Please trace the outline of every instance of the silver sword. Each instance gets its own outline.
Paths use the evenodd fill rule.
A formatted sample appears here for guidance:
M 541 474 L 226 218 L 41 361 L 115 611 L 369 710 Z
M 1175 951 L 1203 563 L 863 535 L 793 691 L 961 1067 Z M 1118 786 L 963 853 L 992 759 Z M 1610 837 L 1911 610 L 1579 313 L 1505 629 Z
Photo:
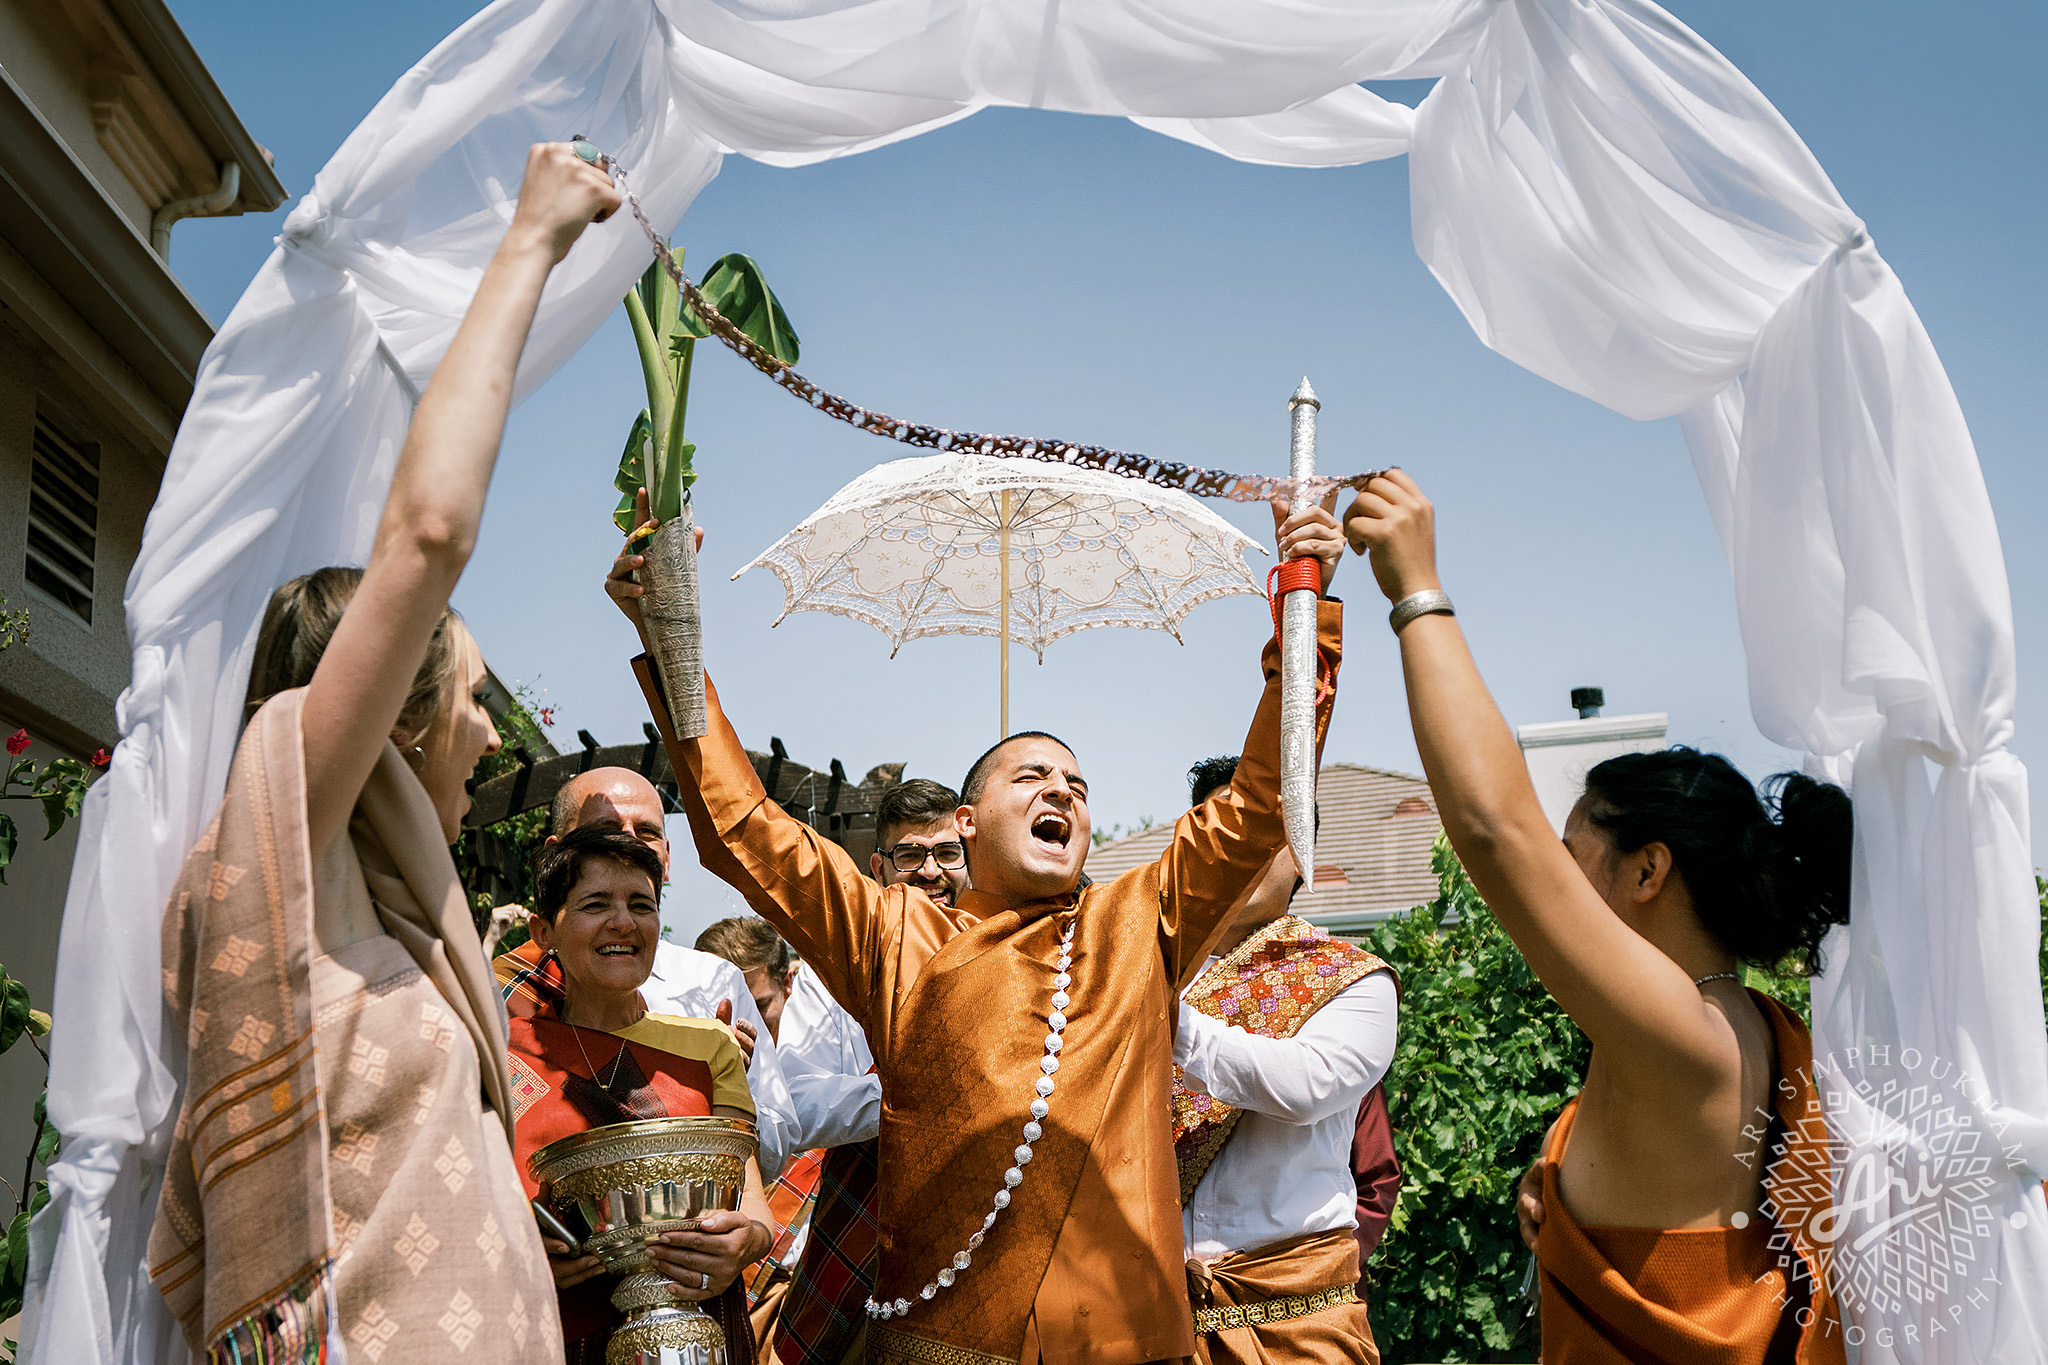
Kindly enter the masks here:
M 1301 589 L 1285 593 L 1281 605 L 1281 765 L 1280 788 L 1286 836 L 1300 875 L 1312 892 L 1314 877 L 1316 763 L 1315 736 L 1317 669 L 1317 591 Z M 1320 404 L 1306 376 L 1288 401 L 1291 421 L 1291 477 L 1299 482 L 1316 474 L 1316 424 Z

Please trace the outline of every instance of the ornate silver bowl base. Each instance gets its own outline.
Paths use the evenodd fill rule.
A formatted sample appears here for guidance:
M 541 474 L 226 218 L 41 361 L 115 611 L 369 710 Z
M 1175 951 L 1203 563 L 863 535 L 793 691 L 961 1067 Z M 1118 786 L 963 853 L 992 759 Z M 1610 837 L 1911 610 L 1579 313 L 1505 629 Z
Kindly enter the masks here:
M 610 1301 L 627 1317 L 607 1345 L 606 1365 L 727 1365 L 723 1329 L 696 1305 L 675 1299 L 671 1281 L 655 1268 L 647 1246 L 667 1232 L 694 1228 L 704 1212 L 739 1208 L 746 1160 L 756 1149 L 755 1127 L 743 1121 L 719 1118 L 667 1118 L 604 1126 L 551 1143 L 531 1156 L 528 1167 L 540 1187 L 540 1200 L 572 1227 L 586 1228 L 580 1250 L 599 1257 L 607 1269 L 623 1275 Z
M 606 1365 L 727 1365 L 724 1332 L 717 1322 L 695 1305 L 674 1300 L 668 1279 L 657 1270 L 626 1276 L 612 1295 L 612 1304 L 627 1315 L 627 1320 L 614 1334 L 607 1345 Z

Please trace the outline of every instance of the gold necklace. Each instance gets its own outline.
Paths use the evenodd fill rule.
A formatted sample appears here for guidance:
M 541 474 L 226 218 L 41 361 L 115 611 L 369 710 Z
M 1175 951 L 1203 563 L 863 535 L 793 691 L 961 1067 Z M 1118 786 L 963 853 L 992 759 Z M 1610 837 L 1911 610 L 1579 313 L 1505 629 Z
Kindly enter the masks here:
M 622 1039 L 620 1050 L 612 1065 L 610 1079 L 598 1081 L 597 1069 L 590 1060 L 581 1040 L 581 1028 L 564 1020 L 565 1025 L 571 1028 L 573 1038 L 591 1074 L 591 1079 L 601 1087 L 606 1093 L 610 1093 L 628 1049 L 628 1044 Z

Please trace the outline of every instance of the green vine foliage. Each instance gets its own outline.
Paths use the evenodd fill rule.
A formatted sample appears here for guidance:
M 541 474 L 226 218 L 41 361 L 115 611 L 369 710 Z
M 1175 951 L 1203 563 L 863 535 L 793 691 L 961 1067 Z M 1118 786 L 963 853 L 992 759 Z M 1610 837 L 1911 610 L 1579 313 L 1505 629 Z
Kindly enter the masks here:
M 1584 1037 L 1548 996 L 1467 879 L 1446 841 L 1439 839 L 1432 855 L 1440 893 L 1432 903 L 1374 929 L 1366 945 L 1396 968 L 1402 980 L 1402 1028 L 1385 1091 L 1404 1183 L 1387 1234 L 1367 1269 L 1375 1334 L 1388 1365 L 1410 1362 L 1534 1361 L 1538 1328 L 1531 1301 L 1523 1294 L 1531 1263 L 1514 1224 L 1515 1186 L 1538 1152 L 1549 1123 L 1578 1088 L 1591 1051 Z M 1809 1017 L 1811 983 L 1791 961 L 1774 968 L 1747 968 L 1744 981 Z M 2039 963 L 2043 992 L 2048 995 L 2048 880 L 2036 876 L 2043 934 Z
M 1516 1230 L 1513 1207 L 1517 1181 L 1536 1156 L 1548 1124 L 1579 1087 L 1591 1049 L 1583 1036 L 1548 996 L 1472 886 L 1445 839 L 1439 838 L 1432 857 L 1440 892 L 1432 903 L 1375 928 L 1366 944 L 1400 975 L 1402 1027 L 1385 1094 L 1402 1174 L 1402 1191 L 1384 1240 L 1368 1268 L 1374 1332 L 1387 1362 L 1443 1362 L 1535 1359 L 1535 1318 L 1521 1291 L 1531 1258 Z
M 532 859 L 547 838 L 549 813 L 545 806 L 510 817 L 483 830 L 464 829 L 453 847 L 454 860 L 468 895 L 479 934 L 486 935 L 493 910 L 500 904 L 529 904 L 532 896 Z M 512 684 L 513 704 L 498 721 L 503 747 L 480 761 L 471 778 L 472 787 L 516 769 L 518 762 L 513 752 L 523 746 L 535 752 L 546 734 L 537 716 L 543 711 L 529 683 Z M 496 868 L 516 871 L 516 879 L 509 891 L 492 878 L 488 887 L 479 872 L 486 863 Z M 496 945 L 498 951 L 510 950 L 528 937 L 522 925 L 507 932 Z

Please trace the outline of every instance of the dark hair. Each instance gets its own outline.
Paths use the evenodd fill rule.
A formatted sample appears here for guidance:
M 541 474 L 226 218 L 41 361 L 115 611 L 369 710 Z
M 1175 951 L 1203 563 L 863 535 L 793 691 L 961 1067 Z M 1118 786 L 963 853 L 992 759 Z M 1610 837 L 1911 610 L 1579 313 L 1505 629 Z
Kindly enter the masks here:
M 326 567 L 286 582 L 271 595 L 258 633 L 245 700 L 244 722 L 264 703 L 279 693 L 308 684 L 362 578 L 363 569 L 348 567 Z M 447 708 L 457 664 L 450 624 L 459 619 L 450 607 L 443 611 L 397 719 L 397 729 L 417 740 Z
M 575 829 L 545 847 L 536 855 L 534 872 L 535 894 L 532 909 L 551 925 L 580 882 L 586 862 L 594 859 L 622 865 L 644 873 L 657 893 L 664 877 L 659 855 L 637 839 L 620 831 L 592 826 Z
M 883 836 L 890 832 L 923 827 L 951 817 L 961 803 L 957 792 L 931 779 L 913 778 L 889 788 L 880 799 L 874 818 L 878 847 L 887 848 Z
M 1189 784 L 1191 805 L 1199 805 L 1233 780 L 1241 758 L 1235 755 L 1221 755 L 1200 760 L 1188 769 L 1187 776 Z
M 1848 923 L 1853 829 L 1851 800 L 1841 788 L 1795 773 L 1780 773 L 1764 781 L 1762 794 L 1724 757 L 1681 746 L 1659 751 L 1621 755 L 1596 764 L 1587 775 L 1584 813 L 1627 854 L 1654 842 L 1668 847 L 1702 925 L 1743 962 L 1771 968 L 1796 952 L 1810 975 L 1821 971 L 1820 944 L 1831 926 Z
M 1032 738 L 1042 738 L 1061 745 L 1071 753 L 1072 749 L 1056 736 L 1044 731 L 1031 730 L 1013 733 L 1001 740 L 981 755 L 971 766 L 961 787 L 960 798 L 963 803 L 970 805 L 979 800 L 995 758 L 1001 749 L 1014 741 Z
M 724 958 L 745 972 L 766 968 L 777 981 L 788 972 L 793 956 L 792 950 L 771 925 L 759 917 L 743 916 L 717 921 L 705 929 L 694 943 L 696 950 Z
M 1199 805 L 1233 781 L 1241 761 L 1238 755 L 1222 755 L 1201 760 L 1191 766 L 1188 772 L 1191 805 Z M 1320 833 L 1320 804 L 1317 800 L 1312 809 L 1314 831 Z

